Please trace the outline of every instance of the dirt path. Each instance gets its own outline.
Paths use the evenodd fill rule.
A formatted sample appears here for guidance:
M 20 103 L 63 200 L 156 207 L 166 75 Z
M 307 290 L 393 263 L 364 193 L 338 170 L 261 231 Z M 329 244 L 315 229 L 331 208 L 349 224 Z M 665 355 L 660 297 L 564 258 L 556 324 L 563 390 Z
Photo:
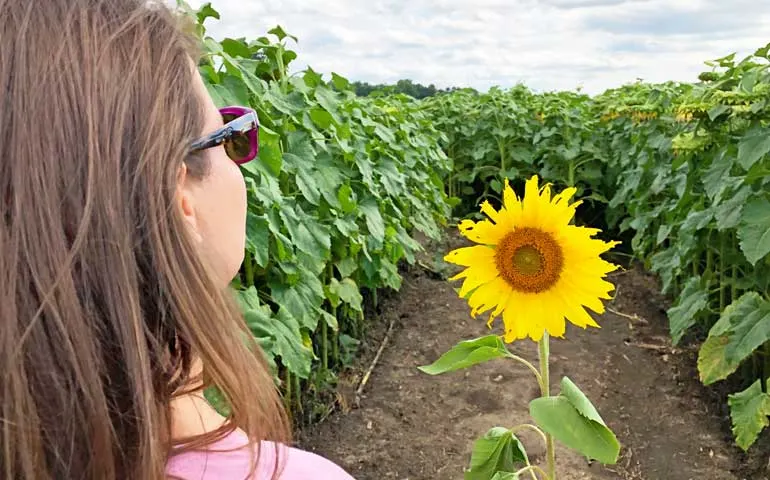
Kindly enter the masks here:
M 360 407 L 339 413 L 302 434 L 301 445 L 339 462 L 359 480 L 410 480 L 461 479 L 473 440 L 493 426 L 511 426 L 528 421 L 528 402 L 539 394 L 536 382 L 526 370 L 510 362 L 497 361 L 452 374 L 432 377 L 423 374 L 415 367 L 432 362 L 457 341 L 488 334 L 484 321 L 469 319 L 467 307 L 446 281 L 430 278 L 424 271 L 407 274 L 401 294 L 383 305 L 384 324 L 394 319 L 396 328 L 366 388 Z M 737 474 L 737 451 L 728 443 L 721 423 L 709 413 L 693 373 L 686 364 L 687 354 L 672 351 L 664 328 L 665 319 L 653 280 L 635 269 L 614 277 L 619 293 L 611 308 L 634 319 L 611 313 L 600 319 L 601 330 L 569 329 L 565 339 L 552 341 L 552 377 L 556 386 L 563 375 L 569 376 L 591 398 L 610 427 L 617 433 L 623 447 L 621 462 L 612 468 L 588 464 L 584 458 L 561 448 L 557 461 L 561 479 L 718 480 L 742 480 L 748 477 Z M 533 462 L 542 462 L 544 450 L 533 437 L 523 437 Z M 536 347 L 531 341 L 514 344 L 517 352 L 536 362 Z M 358 379 L 355 375 L 342 390 L 343 405 L 352 403 L 351 394 Z

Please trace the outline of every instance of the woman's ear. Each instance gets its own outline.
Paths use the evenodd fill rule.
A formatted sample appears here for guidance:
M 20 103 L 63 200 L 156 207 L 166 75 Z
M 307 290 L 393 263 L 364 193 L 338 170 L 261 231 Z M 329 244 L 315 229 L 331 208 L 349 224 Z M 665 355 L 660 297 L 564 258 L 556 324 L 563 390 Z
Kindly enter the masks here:
M 182 163 L 178 171 L 176 193 L 178 206 L 183 217 L 187 223 L 191 233 L 198 242 L 203 241 L 198 228 L 198 220 L 196 211 L 195 192 L 196 190 L 192 180 L 189 176 L 186 163 Z

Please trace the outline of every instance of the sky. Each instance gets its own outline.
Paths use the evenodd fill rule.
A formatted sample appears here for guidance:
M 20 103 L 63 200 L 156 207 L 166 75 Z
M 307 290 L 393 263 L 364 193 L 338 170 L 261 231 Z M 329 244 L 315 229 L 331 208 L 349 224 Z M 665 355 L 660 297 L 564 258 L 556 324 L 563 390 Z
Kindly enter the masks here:
M 319 73 L 336 73 L 352 80 L 389 84 L 404 78 L 440 88 L 469 86 L 485 92 L 491 86 L 509 87 L 522 82 L 536 91 L 581 89 L 592 94 L 641 79 L 645 81 L 696 81 L 698 73 L 710 69 L 703 62 L 735 52 L 741 58 L 770 43 L 770 0 L 366 0 L 210 0 L 222 19 L 207 19 L 208 34 L 217 39 L 228 37 L 258 38 L 278 24 L 300 41 L 289 45 L 299 54 L 290 71 L 299 72 L 309 66 Z M 205 2 L 187 0 L 195 8 Z

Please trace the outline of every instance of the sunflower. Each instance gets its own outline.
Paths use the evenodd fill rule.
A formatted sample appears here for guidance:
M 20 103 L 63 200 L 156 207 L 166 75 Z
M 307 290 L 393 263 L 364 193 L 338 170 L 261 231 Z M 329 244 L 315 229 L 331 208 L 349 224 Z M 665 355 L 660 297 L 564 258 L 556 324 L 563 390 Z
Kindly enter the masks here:
M 538 342 L 546 331 L 550 336 L 563 337 L 567 320 L 580 327 L 600 327 L 584 307 L 600 314 L 604 312 L 603 299 L 609 299 L 614 286 L 603 278 L 618 267 L 599 257 L 620 242 L 607 242 L 593 238 L 600 230 L 570 224 L 580 202 L 569 203 L 577 189 L 569 187 L 552 198 L 550 184 L 539 188 L 537 175 L 526 181 L 524 198 L 518 198 L 506 180 L 503 193 L 503 206 L 497 211 L 486 201 L 481 204 L 481 212 L 490 218 L 476 222 L 464 219 L 458 227 L 463 235 L 477 244 L 452 251 L 445 257 L 446 261 L 466 268 L 450 280 L 464 279 L 458 295 L 467 299 L 473 318 L 490 311 L 489 327 L 501 314 L 505 329 L 504 340 L 510 342 L 528 337 Z

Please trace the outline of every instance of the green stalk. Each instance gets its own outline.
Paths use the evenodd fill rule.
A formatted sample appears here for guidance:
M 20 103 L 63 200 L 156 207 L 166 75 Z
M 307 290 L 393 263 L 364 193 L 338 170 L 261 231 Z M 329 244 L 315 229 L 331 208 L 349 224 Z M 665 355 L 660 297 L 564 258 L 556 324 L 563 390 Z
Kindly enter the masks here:
M 321 349 L 322 371 L 325 373 L 328 369 L 329 364 L 328 359 L 328 326 L 326 320 L 322 318 L 321 323 Z M 329 262 L 327 266 L 327 274 L 326 283 L 330 282 L 334 275 L 334 267 L 332 262 Z
M 244 259 L 244 268 L 246 280 L 246 287 L 254 286 L 254 271 L 253 258 L 250 252 L 246 252 Z
M 710 245 L 711 239 L 711 232 L 710 230 L 707 237 L 705 246 L 706 250 L 706 266 L 705 275 L 710 283 L 713 276 L 714 254 L 713 250 Z
M 762 378 L 764 379 L 765 387 L 765 391 L 768 392 L 768 383 L 770 375 L 770 342 L 766 342 L 762 347 L 763 361 L 763 365 Z
M 738 267 L 736 262 L 732 262 L 731 269 L 731 303 L 736 301 L 738 297 L 737 287 L 738 273 Z M 732 236 L 732 251 L 736 251 L 736 236 L 734 233 Z
M 711 290 L 712 283 L 715 277 L 713 269 L 714 267 L 714 251 L 711 247 L 711 231 L 710 229 L 705 243 L 706 255 L 706 264 L 704 276 L 706 279 L 706 287 L 707 291 Z M 707 307 L 711 309 L 712 301 L 712 297 L 710 293 L 707 298 Z M 705 321 L 709 320 L 709 316 L 705 316 Z
M 288 94 L 288 80 L 287 75 L 286 68 L 283 57 L 284 49 L 283 44 L 279 44 L 277 50 L 277 57 L 276 59 L 278 64 L 279 70 L 281 76 L 280 81 L 281 90 L 284 94 Z
M 356 338 L 361 338 L 361 335 L 363 331 L 364 324 L 365 318 L 363 312 L 358 312 L 356 326 Z
M 568 176 L 568 187 L 574 187 L 575 185 L 576 166 L 574 161 L 570 161 L 569 163 Z
M 339 365 L 340 360 L 339 351 L 339 334 L 337 331 L 334 336 L 332 343 L 332 359 L 334 365 Z M 331 315 L 338 319 L 337 312 L 337 308 L 332 306 Z
M 693 272 L 693 276 L 699 276 L 700 251 L 694 257 L 692 265 Z
M 329 367 L 328 358 L 328 327 L 325 319 L 321 319 L 321 350 L 322 368 L 322 372 L 327 372 Z
M 539 350 L 540 372 L 542 380 L 541 389 L 541 393 L 542 397 L 546 397 L 550 396 L 550 383 L 549 360 L 550 351 L 549 350 L 549 336 L 546 331 L 539 343 Z M 546 433 L 546 446 L 547 464 L 548 480 L 556 480 L 555 463 L 555 455 L 554 440 L 552 435 Z
M 376 288 L 373 288 L 372 291 L 372 301 L 374 310 L 377 311 L 378 305 L 378 292 Z
M 284 387 L 285 385 L 284 400 L 284 406 L 291 422 L 293 415 L 291 406 L 292 396 L 292 385 L 293 381 L 291 372 L 287 368 L 285 371 Z
M 719 266 L 720 277 L 719 280 L 719 313 L 723 312 L 726 306 L 726 274 L 725 261 L 726 239 L 723 233 L 720 237 Z
M 500 162 L 500 176 L 502 177 L 506 175 L 506 166 L 505 156 L 506 154 L 505 145 L 504 140 L 498 139 L 497 144 L 498 142 L 498 147 L 501 158 Z
M 300 376 L 293 376 L 295 384 L 294 385 L 295 407 L 297 414 L 302 415 L 302 394 L 301 381 Z

